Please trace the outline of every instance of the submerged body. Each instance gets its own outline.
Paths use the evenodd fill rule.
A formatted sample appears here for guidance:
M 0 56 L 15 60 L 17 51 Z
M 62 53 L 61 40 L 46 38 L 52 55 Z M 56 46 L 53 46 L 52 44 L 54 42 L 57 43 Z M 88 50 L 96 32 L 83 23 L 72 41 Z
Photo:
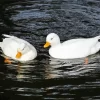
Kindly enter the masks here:
M 7 38 L 3 39 L 3 42 L 0 42 L 0 46 L 4 54 L 12 59 L 20 61 L 24 62 L 22 61 L 28 61 L 33 59 L 37 56 L 37 52 L 34 46 L 31 45 L 31 44 L 24 40 L 16 37 L 15 36 L 5 35 L 3 35 Z M 17 52 L 18 54 L 18 49 L 21 53 L 21 55 L 19 54 L 18 56 Z M 19 56 L 20 55 L 20 57 L 16 57 Z
M 60 43 L 60 40 L 57 34 L 53 33 L 52 33 L 48 35 L 46 39 L 47 43 L 49 43 L 51 46 L 49 50 L 49 54 L 53 57 L 55 58 L 66 59 L 70 59 L 79 58 L 86 57 L 90 55 L 94 54 L 100 50 L 100 42 L 98 41 L 100 38 L 100 36 L 95 37 L 91 38 L 88 38 L 84 39 L 86 38 L 74 39 L 68 40 L 62 43 Z M 46 43 L 44 46 L 45 47 L 47 47 Z

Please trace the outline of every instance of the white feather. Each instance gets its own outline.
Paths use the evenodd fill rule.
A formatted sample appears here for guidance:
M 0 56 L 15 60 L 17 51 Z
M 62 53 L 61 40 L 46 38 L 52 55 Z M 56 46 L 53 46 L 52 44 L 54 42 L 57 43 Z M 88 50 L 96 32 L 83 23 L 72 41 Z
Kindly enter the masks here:
M 28 61 L 33 59 L 36 58 L 37 54 L 37 52 L 34 46 L 32 45 L 28 42 L 24 40 L 17 37 L 4 34 L 2 35 L 6 37 L 3 39 L 3 42 L 0 42 L 0 46 L 2 50 L 5 55 L 12 58 L 13 59 L 20 61 Z M 21 49 L 22 53 L 23 54 L 21 58 L 17 59 L 16 56 L 18 48 L 19 49 Z
M 65 59 L 70 59 L 79 58 L 86 57 L 90 55 L 94 54 L 100 50 L 100 42 L 98 40 L 100 37 L 100 36 L 98 36 L 91 38 L 85 38 L 73 39 L 65 41 L 62 43 L 60 43 L 60 40 L 58 35 L 54 33 L 49 33 L 51 34 L 47 35 L 46 41 L 50 43 L 51 45 L 50 50 L 49 48 L 49 53 L 52 57 L 56 58 Z

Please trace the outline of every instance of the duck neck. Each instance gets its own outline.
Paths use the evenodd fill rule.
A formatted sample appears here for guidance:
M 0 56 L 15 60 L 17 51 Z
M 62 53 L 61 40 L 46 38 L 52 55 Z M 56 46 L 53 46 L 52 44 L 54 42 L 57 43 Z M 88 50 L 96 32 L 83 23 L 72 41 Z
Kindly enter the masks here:
M 60 41 L 54 43 L 50 46 L 53 47 L 54 47 L 61 44 Z

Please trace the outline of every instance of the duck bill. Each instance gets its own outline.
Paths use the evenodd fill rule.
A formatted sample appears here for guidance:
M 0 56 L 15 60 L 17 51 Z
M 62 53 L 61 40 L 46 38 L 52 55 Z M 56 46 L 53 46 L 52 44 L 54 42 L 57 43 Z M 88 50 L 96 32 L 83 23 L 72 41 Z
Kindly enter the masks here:
M 19 59 L 21 58 L 22 54 L 21 52 L 17 51 L 16 58 Z
M 48 42 L 46 42 L 44 46 L 44 48 L 46 48 L 50 46 L 50 43 Z

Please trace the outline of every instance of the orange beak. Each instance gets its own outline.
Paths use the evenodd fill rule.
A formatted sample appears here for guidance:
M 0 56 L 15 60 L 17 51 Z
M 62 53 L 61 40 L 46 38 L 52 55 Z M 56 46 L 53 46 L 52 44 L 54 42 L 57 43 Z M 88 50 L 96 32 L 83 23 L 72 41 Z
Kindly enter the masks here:
M 50 46 L 50 43 L 48 42 L 46 42 L 44 46 L 44 48 L 46 48 Z
M 22 54 L 21 52 L 17 51 L 16 58 L 19 59 L 21 58 Z

